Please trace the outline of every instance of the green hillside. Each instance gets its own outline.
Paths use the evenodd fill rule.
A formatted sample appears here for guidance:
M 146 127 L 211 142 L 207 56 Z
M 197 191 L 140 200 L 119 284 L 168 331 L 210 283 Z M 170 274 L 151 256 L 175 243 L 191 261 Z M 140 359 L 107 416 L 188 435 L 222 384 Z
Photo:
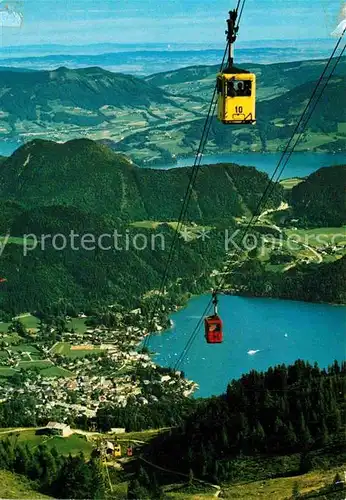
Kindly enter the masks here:
M 168 103 L 168 96 L 160 89 L 133 76 L 113 73 L 99 68 L 70 69 L 63 67 L 56 70 L 47 71 L 23 72 L 19 78 L 18 73 L 11 71 L 1 71 L 0 102 L 1 110 L 9 114 L 9 119 L 16 119 L 37 120 L 37 108 L 41 109 L 41 121 L 59 121 L 54 113 L 54 103 L 59 103 L 59 108 L 70 107 L 78 107 L 96 111 L 105 104 L 112 105 L 117 107 L 126 106 L 131 107 L 148 106 L 151 102 L 160 103 Z
M 84 139 L 58 144 L 51 141 L 35 140 L 20 148 L 1 165 L 0 180 L 2 201 L 0 205 L 0 235 L 11 234 L 2 254 L 1 275 L 8 279 L 0 288 L 0 310 L 13 314 L 21 312 L 70 307 L 80 310 L 91 310 L 100 304 L 120 304 L 126 307 L 136 307 L 145 293 L 159 286 L 167 260 L 181 206 L 191 174 L 191 168 L 160 170 L 139 168 L 126 158 L 97 143 Z M 171 286 L 181 277 L 181 286 L 171 290 L 172 300 L 180 301 L 179 295 L 187 291 L 201 294 L 212 285 L 211 271 L 221 267 L 225 252 L 225 227 L 230 231 L 253 213 L 268 183 L 268 176 L 253 168 L 229 164 L 200 167 L 185 222 L 196 236 L 185 244 L 180 237 L 180 251 L 175 254 L 170 271 Z M 345 260 L 314 266 L 296 266 L 284 275 L 271 267 L 256 260 L 248 262 L 230 285 L 256 296 L 264 295 L 309 300 L 340 302 L 344 301 L 343 282 Z M 303 213 L 313 213 L 313 206 L 329 202 L 326 213 L 335 226 L 342 212 L 342 192 L 340 178 L 344 171 L 343 167 L 321 170 L 292 189 L 293 210 L 300 210 L 299 200 L 312 191 L 311 202 Z M 278 207 L 286 195 L 283 186 L 277 184 L 266 207 Z M 81 247 L 81 236 L 93 234 L 92 244 Z M 104 241 L 105 250 L 99 249 L 97 242 L 101 235 L 108 235 Z M 210 231 L 206 243 L 197 234 L 204 229 Z M 311 182 L 320 175 L 324 186 Z M 60 235 L 54 245 L 62 250 L 54 250 L 52 236 Z M 74 244 L 71 239 L 71 230 L 77 237 Z M 139 250 L 134 244 L 139 233 Z M 114 230 L 118 236 L 113 241 Z M 320 281 L 322 271 L 325 278 Z
M 165 164 L 174 163 L 179 155 L 193 154 L 200 136 L 215 83 L 216 66 L 202 66 L 181 69 L 141 79 L 96 68 L 72 69 L 62 68 L 52 71 L 2 71 L 0 86 L 0 139 L 20 139 L 24 142 L 34 137 L 62 142 L 75 138 L 88 138 L 99 141 L 127 154 L 138 164 Z M 311 93 L 311 89 L 323 70 L 326 60 L 261 65 L 249 65 L 248 69 L 256 73 L 258 84 L 258 126 L 233 129 L 216 124 L 205 149 L 210 152 L 235 151 L 280 151 L 290 135 L 292 128 Z M 304 140 L 299 146 L 300 150 L 339 151 L 345 148 L 345 129 L 346 123 L 344 95 L 346 61 L 344 57 L 337 66 L 333 80 L 329 85 L 310 125 Z
M 200 116 L 199 112 L 203 104 L 193 99 L 179 98 L 170 95 L 158 87 L 133 76 L 114 73 L 95 67 L 76 69 L 61 68 L 51 71 L 1 71 L 0 88 L 0 138 L 21 138 L 24 142 L 33 138 L 55 139 L 60 141 L 87 136 L 91 139 L 116 141 L 136 130 L 145 128 L 153 124 L 157 125 L 173 118 L 184 121 Z
M 346 166 L 323 168 L 312 174 L 304 181 L 293 187 L 291 194 L 291 201 L 293 209 L 293 214 L 298 220 L 298 225 L 323 226 L 331 226 L 335 223 L 340 226 L 346 223 L 346 199 L 344 190 L 339 188 L 346 185 Z
M 257 124 L 251 127 L 246 126 L 234 128 L 226 126 L 214 119 L 208 137 L 207 151 L 217 153 L 225 151 L 245 152 L 258 151 L 282 151 L 290 138 L 311 95 L 314 87 L 314 83 L 308 82 L 273 99 L 260 101 L 257 106 Z M 333 78 L 329 83 L 296 149 L 298 151 L 344 151 L 346 146 L 346 135 L 344 129 L 346 121 L 346 97 L 343 90 L 346 85 L 346 76 Z M 139 156 L 141 151 L 146 151 L 161 138 L 161 146 L 166 148 L 171 154 L 180 154 L 187 151 L 191 154 L 197 149 L 205 122 L 204 118 L 160 129 L 160 137 L 157 130 L 153 129 L 135 133 L 125 138 L 116 145 L 117 150 L 124 152 L 131 151 Z
M 41 500 L 53 498 L 47 496 L 40 493 L 35 490 L 35 484 L 25 478 L 25 476 L 15 474 L 4 470 L 0 470 L 0 498 L 5 499 L 17 499 Z
M 186 418 L 183 425 L 156 437 L 145 447 L 143 455 L 147 461 L 142 464 L 150 478 L 157 471 L 147 463 L 159 464 L 163 469 L 184 473 L 192 485 L 195 478 L 217 484 L 231 494 L 225 498 L 252 498 L 251 482 L 260 481 L 270 492 L 270 480 L 294 475 L 298 484 L 301 476 L 313 470 L 325 471 L 345 463 L 346 458 L 344 444 L 345 418 L 345 404 L 342 396 L 345 386 L 345 362 L 341 366 L 336 362 L 325 371 L 298 359 L 293 365 L 282 365 L 271 367 L 265 372 L 252 371 L 229 383 L 225 394 L 205 400 Z M 145 473 L 141 472 L 136 476 L 140 484 L 150 490 L 149 482 L 145 483 Z M 330 482 L 326 490 L 317 492 L 318 484 L 313 488 L 317 494 L 332 493 L 336 491 Z M 167 484 L 167 474 L 160 473 L 161 484 Z
M 318 80 L 327 60 L 312 60 L 310 61 L 303 61 L 283 63 L 264 64 L 255 64 L 251 63 L 244 65 L 246 69 L 256 74 L 258 93 L 258 100 L 271 99 L 305 83 Z M 219 69 L 219 65 L 213 66 L 195 66 L 151 75 L 145 78 L 146 81 L 167 91 L 173 94 L 178 94 L 204 97 L 208 99 L 215 84 L 215 76 Z M 335 74 L 344 77 L 346 69 L 346 57 L 343 57 L 337 67 Z
M 7 204 L 6 211 L 15 210 L 13 202 L 20 203 L 28 209 L 36 209 L 43 206 L 73 206 L 79 210 L 133 220 L 144 220 L 151 219 L 161 221 L 177 220 L 180 211 L 181 201 L 185 194 L 191 173 L 191 168 L 165 170 L 156 170 L 142 169 L 135 166 L 126 158 L 99 144 L 85 139 L 71 141 L 61 145 L 50 141 L 36 140 L 18 149 L 8 160 L 3 163 L 0 172 L 0 194 L 3 199 L 13 200 L 10 208 Z M 194 194 L 190 201 L 187 219 L 206 222 L 211 220 L 245 215 L 254 210 L 268 182 L 268 175 L 254 169 L 227 164 L 223 165 L 201 167 L 194 188 Z M 278 184 L 267 206 L 278 206 L 283 199 L 283 188 Z M 30 233 L 30 224 L 22 219 L 19 229 L 24 225 Z M 40 211 L 35 215 L 31 214 L 24 217 L 40 217 Z
M 98 303 L 117 303 L 133 307 L 138 304 L 141 295 L 154 288 L 158 287 L 166 264 L 175 228 L 172 221 L 177 220 L 191 173 L 190 168 L 159 171 L 137 168 L 127 159 L 100 145 L 87 140 L 77 140 L 61 145 L 46 141 L 36 140 L 20 148 L 4 164 L 0 173 L 3 201 L 1 205 L 0 228 L 2 234 L 12 234 L 2 256 L 2 273 L 7 279 L 0 291 L 0 309 L 14 313 L 25 311 L 43 310 L 59 303 L 70 304 L 83 310 Z M 186 220 L 202 222 L 201 230 L 209 220 L 211 229 L 223 220 L 229 230 L 235 226 L 234 217 L 252 214 L 268 182 L 268 176 L 254 169 L 230 164 L 200 168 Z M 212 246 L 197 238 L 180 246 L 180 253 L 174 257 L 169 275 L 172 281 L 183 277 L 182 289 L 192 291 L 203 291 L 210 286 L 210 272 L 222 261 L 224 254 L 224 238 L 222 232 L 214 229 Z M 95 239 L 92 248 L 81 248 L 81 240 L 77 238 L 78 252 L 67 242 L 72 229 L 76 235 L 93 234 Z M 66 238 L 64 251 L 55 251 L 50 238 L 46 242 L 42 251 L 41 236 L 59 234 Z M 95 243 L 102 234 L 113 235 L 115 229 L 120 236 L 116 243 L 107 240 L 110 251 L 101 251 Z M 283 186 L 277 185 L 268 204 L 277 207 L 284 198 Z M 143 250 L 137 249 L 134 242 L 138 234 L 148 242 Z M 23 245 L 31 249 L 36 238 L 37 247 L 25 252 Z M 139 221 L 140 227 L 129 225 L 129 221 Z M 125 252 L 125 233 L 130 243 Z M 23 235 L 34 234 L 24 242 Z M 145 224 L 140 221 L 150 221 L 154 224 Z M 192 275 L 196 282 L 191 284 Z

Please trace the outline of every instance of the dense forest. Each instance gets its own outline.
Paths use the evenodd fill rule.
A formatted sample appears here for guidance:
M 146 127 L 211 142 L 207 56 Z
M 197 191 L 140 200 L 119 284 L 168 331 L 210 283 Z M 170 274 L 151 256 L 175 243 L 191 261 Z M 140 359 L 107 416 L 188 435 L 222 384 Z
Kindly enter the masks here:
M 106 304 L 119 304 L 128 308 L 138 307 L 143 294 L 160 286 L 161 281 L 174 235 L 174 231 L 169 225 L 164 225 L 157 230 L 141 229 L 140 233 L 150 242 L 143 250 L 137 249 L 131 244 L 127 250 L 118 250 L 103 251 L 96 247 L 94 250 L 82 249 L 75 251 L 67 246 L 66 250 L 56 251 L 48 241 L 44 251 L 39 246 L 25 256 L 21 244 L 8 244 L 3 254 L 1 272 L 8 280 L 1 285 L 0 308 L 3 312 L 15 314 L 25 311 L 48 311 L 52 309 L 62 314 L 68 309 L 91 312 Z M 221 265 L 224 254 L 224 242 L 222 236 L 215 231 L 213 245 L 206 244 L 199 239 L 180 245 L 179 252 L 175 253 L 169 273 L 169 280 L 174 296 L 178 298 L 187 291 L 200 294 L 211 286 L 210 273 L 216 266 Z M 49 208 L 46 215 L 45 210 L 37 211 L 37 218 L 26 219 L 22 227 L 29 229 L 48 229 L 43 234 L 52 234 L 52 226 L 56 227 L 58 233 L 69 235 L 69 226 L 81 234 L 91 232 L 97 238 L 102 232 L 113 234 L 114 228 L 111 223 L 98 226 L 99 219 L 71 208 L 58 208 L 55 213 L 60 215 L 55 219 L 54 210 Z M 138 229 L 118 224 L 116 228 L 121 235 L 127 234 L 130 240 L 138 234 Z M 159 237 L 155 247 L 151 247 L 151 238 L 161 233 L 165 245 Z M 124 237 L 120 245 L 124 248 Z M 60 304 L 60 312 L 55 306 Z
M 208 399 L 193 412 L 180 427 L 156 438 L 147 449 L 145 457 L 152 462 L 173 470 L 187 473 L 191 470 L 196 477 L 217 481 L 231 479 L 245 472 L 237 469 L 242 457 L 259 457 L 263 454 L 270 456 L 303 453 L 301 468 L 309 470 L 309 453 L 316 449 L 332 446 L 342 450 L 344 443 L 345 406 L 343 398 L 346 388 L 346 363 L 340 365 L 336 362 L 325 371 L 304 361 L 299 360 L 289 366 L 281 365 L 270 368 L 264 373 L 253 371 L 230 383 L 224 395 Z M 277 475 L 283 474 L 278 463 Z
M 260 261 L 255 259 L 251 259 L 244 263 L 241 269 L 242 273 L 233 273 L 231 281 L 226 280 L 238 293 L 258 297 L 276 297 L 284 299 L 297 300 L 303 300 L 309 302 L 326 302 L 344 304 L 346 300 L 346 291 L 345 287 L 346 275 L 346 255 L 333 263 L 309 264 L 299 264 L 294 267 L 283 274 L 272 271 L 268 271 Z
M 174 236 L 174 228 L 165 222 L 177 220 L 191 172 L 189 168 L 160 171 L 137 168 L 125 157 L 89 140 L 77 140 L 60 145 L 53 142 L 36 140 L 20 148 L 3 164 L 0 174 L 3 197 L 0 213 L 0 234 L 11 234 L 3 253 L 1 275 L 7 278 L 0 291 L 0 312 L 13 315 L 24 311 L 48 311 L 59 303 L 62 314 L 66 309 L 93 310 L 105 304 L 120 304 L 127 307 L 137 307 L 141 296 L 146 292 L 159 286 Z M 184 245 L 180 237 L 179 251 L 175 253 L 169 277 L 171 287 L 179 281 L 178 290 L 172 290 L 175 296 L 187 292 L 200 293 L 211 287 L 210 272 L 221 265 L 225 251 L 223 234 L 217 230 L 221 222 L 230 231 L 236 227 L 233 217 L 252 214 L 268 182 L 268 176 L 252 168 L 226 164 L 201 168 L 190 204 L 187 220 L 211 225 L 217 229 L 211 234 L 213 245 L 196 238 Z M 80 248 L 81 241 L 71 244 L 71 230 L 77 236 L 91 234 L 95 244 L 84 249 Z M 277 206 L 284 198 L 281 185 L 273 185 L 273 193 L 268 206 Z M 110 235 L 103 242 L 111 249 L 107 252 L 97 246 L 97 242 L 104 235 Z M 136 227 L 132 222 L 149 220 L 158 221 L 159 226 L 147 224 Z M 29 250 L 25 256 L 23 235 L 32 235 L 33 240 L 28 243 Z M 40 242 L 44 235 L 51 235 L 44 243 L 44 248 Z M 52 235 L 59 235 L 54 249 Z M 120 236 L 114 244 L 112 238 L 115 232 Z M 135 243 L 139 233 L 138 250 Z
M 61 304 L 57 314 L 64 314 L 68 310 L 92 312 L 106 304 L 118 304 L 124 307 L 138 307 L 142 294 L 159 286 L 174 236 L 172 221 L 177 220 L 191 171 L 188 167 L 164 171 L 137 168 L 125 157 L 89 140 L 76 140 L 60 145 L 53 142 L 36 140 L 22 147 L 4 162 L 0 174 L 2 185 L 3 200 L 0 204 L 0 234 L 11 236 L 2 252 L 1 276 L 8 278 L 0 287 L 0 312 L 2 316 L 27 311 L 51 311 Z M 191 228 L 211 230 L 207 239 L 195 238 L 186 243 L 179 236 L 179 250 L 174 253 L 169 278 L 170 292 L 180 304 L 184 292 L 201 293 L 212 286 L 211 271 L 220 268 L 225 255 L 225 228 L 231 234 L 238 228 L 235 218 L 252 216 L 268 182 L 268 176 L 252 167 L 245 167 L 232 164 L 200 167 L 186 218 Z M 343 282 L 345 275 L 345 258 L 333 264 L 297 266 L 284 274 L 269 272 L 258 259 L 250 259 L 231 283 L 241 293 L 314 301 L 343 302 L 345 298 Z M 307 227 L 319 224 L 333 225 L 345 222 L 345 210 L 340 179 L 344 177 L 345 167 L 333 167 L 319 170 L 293 189 L 290 202 L 300 225 Z M 278 207 L 286 196 L 281 185 L 272 184 L 273 190 L 265 208 Z M 81 236 L 93 234 L 94 248 L 80 248 Z M 106 233 L 108 239 L 104 240 L 110 250 L 105 252 L 96 242 Z M 34 240 L 26 242 L 29 249 L 25 255 L 23 235 L 33 235 Z M 76 248 L 71 239 L 71 230 L 77 237 Z M 53 249 L 53 235 L 59 235 L 55 246 L 60 250 Z M 43 246 L 39 240 L 48 234 Z M 272 228 L 263 227 L 267 233 Z
M 0 193 L 3 199 L 22 204 L 24 208 L 38 211 L 40 207 L 55 206 L 72 207 L 85 212 L 132 221 L 152 220 L 157 221 L 171 221 L 177 220 L 191 175 L 191 168 L 183 168 L 167 170 L 157 170 L 138 168 L 125 156 L 114 153 L 107 147 L 85 139 L 79 139 L 60 144 L 50 141 L 36 140 L 28 143 L 21 147 L 8 159 L 3 163 L 0 173 Z M 216 219 L 246 215 L 256 206 L 269 181 L 268 175 L 253 168 L 241 167 L 232 163 L 200 167 L 186 217 L 190 221 L 207 223 Z M 284 198 L 283 188 L 278 184 L 274 185 L 267 204 L 269 208 L 278 206 Z
M 320 169 L 312 174 L 304 181 L 295 186 L 292 190 L 290 198 L 294 217 L 298 218 L 298 226 L 309 227 L 340 226 L 346 223 L 346 206 L 345 191 L 339 187 L 346 185 L 346 165 L 344 166 L 326 167 Z

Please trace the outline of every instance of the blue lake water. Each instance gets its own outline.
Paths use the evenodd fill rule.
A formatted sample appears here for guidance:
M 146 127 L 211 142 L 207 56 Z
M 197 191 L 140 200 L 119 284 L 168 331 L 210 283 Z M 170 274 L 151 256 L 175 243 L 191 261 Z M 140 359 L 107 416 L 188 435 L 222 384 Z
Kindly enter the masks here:
M 305 177 L 322 167 L 337 165 L 346 165 L 346 152 L 334 153 L 319 153 L 305 152 L 303 153 L 293 153 L 280 179 L 295 177 Z M 201 164 L 214 164 L 226 162 L 236 163 L 241 165 L 254 166 L 259 170 L 267 173 L 271 177 L 281 157 L 281 153 L 233 153 L 231 154 L 204 155 Z M 2 141 L 0 144 L 0 156 L 10 156 L 21 144 L 16 141 Z M 190 166 L 194 164 L 195 158 L 195 157 L 180 158 L 175 166 L 171 164 L 151 167 L 154 169 L 169 169 Z M 273 178 L 276 180 L 277 176 Z
M 22 143 L 15 141 L 6 141 L 2 140 L 1 142 L 0 140 L 0 156 L 10 156 L 14 151 L 20 147 Z
M 328 167 L 334 165 L 346 165 L 346 152 L 334 153 L 327 153 L 300 152 L 293 153 L 283 172 L 281 179 L 296 177 L 305 177 L 322 167 Z M 271 177 L 275 170 L 281 158 L 281 153 L 233 153 L 229 154 L 204 155 L 200 164 L 212 164 L 228 162 L 249 166 L 254 166 L 259 170 L 267 173 Z M 164 169 L 184 167 L 194 165 L 195 157 L 181 158 L 176 165 L 170 165 L 156 166 L 152 168 Z M 277 176 L 273 178 L 276 180 Z M 282 163 L 279 170 L 281 169 Z
M 346 307 L 311 303 L 270 299 L 248 298 L 232 296 L 220 296 L 219 313 L 224 321 L 224 340 L 222 344 L 208 345 L 205 341 L 202 325 L 196 338 L 179 369 L 184 371 L 186 377 L 193 380 L 199 384 L 200 388 L 195 395 L 205 397 L 223 393 L 231 379 L 235 379 L 253 369 L 264 371 L 270 366 L 282 363 L 290 364 L 299 358 L 313 363 L 316 361 L 320 367 L 327 367 L 336 359 L 342 362 L 346 353 Z M 173 367 L 209 303 L 210 296 L 204 295 L 190 300 L 187 308 L 171 315 L 175 326 L 166 332 L 151 337 L 149 348 L 157 353 L 154 360 L 163 366 Z M 251 355 L 248 351 L 259 351 Z

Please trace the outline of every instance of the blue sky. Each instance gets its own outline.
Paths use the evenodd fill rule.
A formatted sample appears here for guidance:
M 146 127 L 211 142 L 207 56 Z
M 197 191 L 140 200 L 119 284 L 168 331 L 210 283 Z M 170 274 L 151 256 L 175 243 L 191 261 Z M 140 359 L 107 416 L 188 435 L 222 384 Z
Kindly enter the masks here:
M 42 44 L 87 44 L 108 42 L 113 43 L 189 43 L 222 44 L 224 40 L 225 21 L 228 10 L 235 5 L 236 0 L 24 0 L 20 1 L 8 0 L 7 3 L 15 8 L 20 9 L 24 16 L 24 23 L 20 29 L 0 28 L 2 46 Z M 326 38 L 337 24 L 341 0 L 247 0 L 239 40 L 243 42 L 254 40 L 277 39 L 301 39 Z M 4 0 L 0 1 L 0 9 L 4 4 Z

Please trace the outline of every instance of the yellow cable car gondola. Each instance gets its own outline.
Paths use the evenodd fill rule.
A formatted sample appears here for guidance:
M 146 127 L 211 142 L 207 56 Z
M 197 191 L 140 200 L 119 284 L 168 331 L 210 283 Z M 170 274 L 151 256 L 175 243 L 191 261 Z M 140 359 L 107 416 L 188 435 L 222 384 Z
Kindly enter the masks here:
M 256 75 L 245 70 L 236 69 L 233 65 L 233 45 L 236 39 L 238 28 L 236 25 L 237 11 L 230 11 L 230 16 L 227 21 L 228 25 L 228 31 L 226 31 L 228 43 L 228 66 L 217 75 L 217 93 L 218 97 L 217 106 L 217 116 L 220 121 L 225 124 L 233 124 L 237 125 L 252 124 L 256 124 Z

